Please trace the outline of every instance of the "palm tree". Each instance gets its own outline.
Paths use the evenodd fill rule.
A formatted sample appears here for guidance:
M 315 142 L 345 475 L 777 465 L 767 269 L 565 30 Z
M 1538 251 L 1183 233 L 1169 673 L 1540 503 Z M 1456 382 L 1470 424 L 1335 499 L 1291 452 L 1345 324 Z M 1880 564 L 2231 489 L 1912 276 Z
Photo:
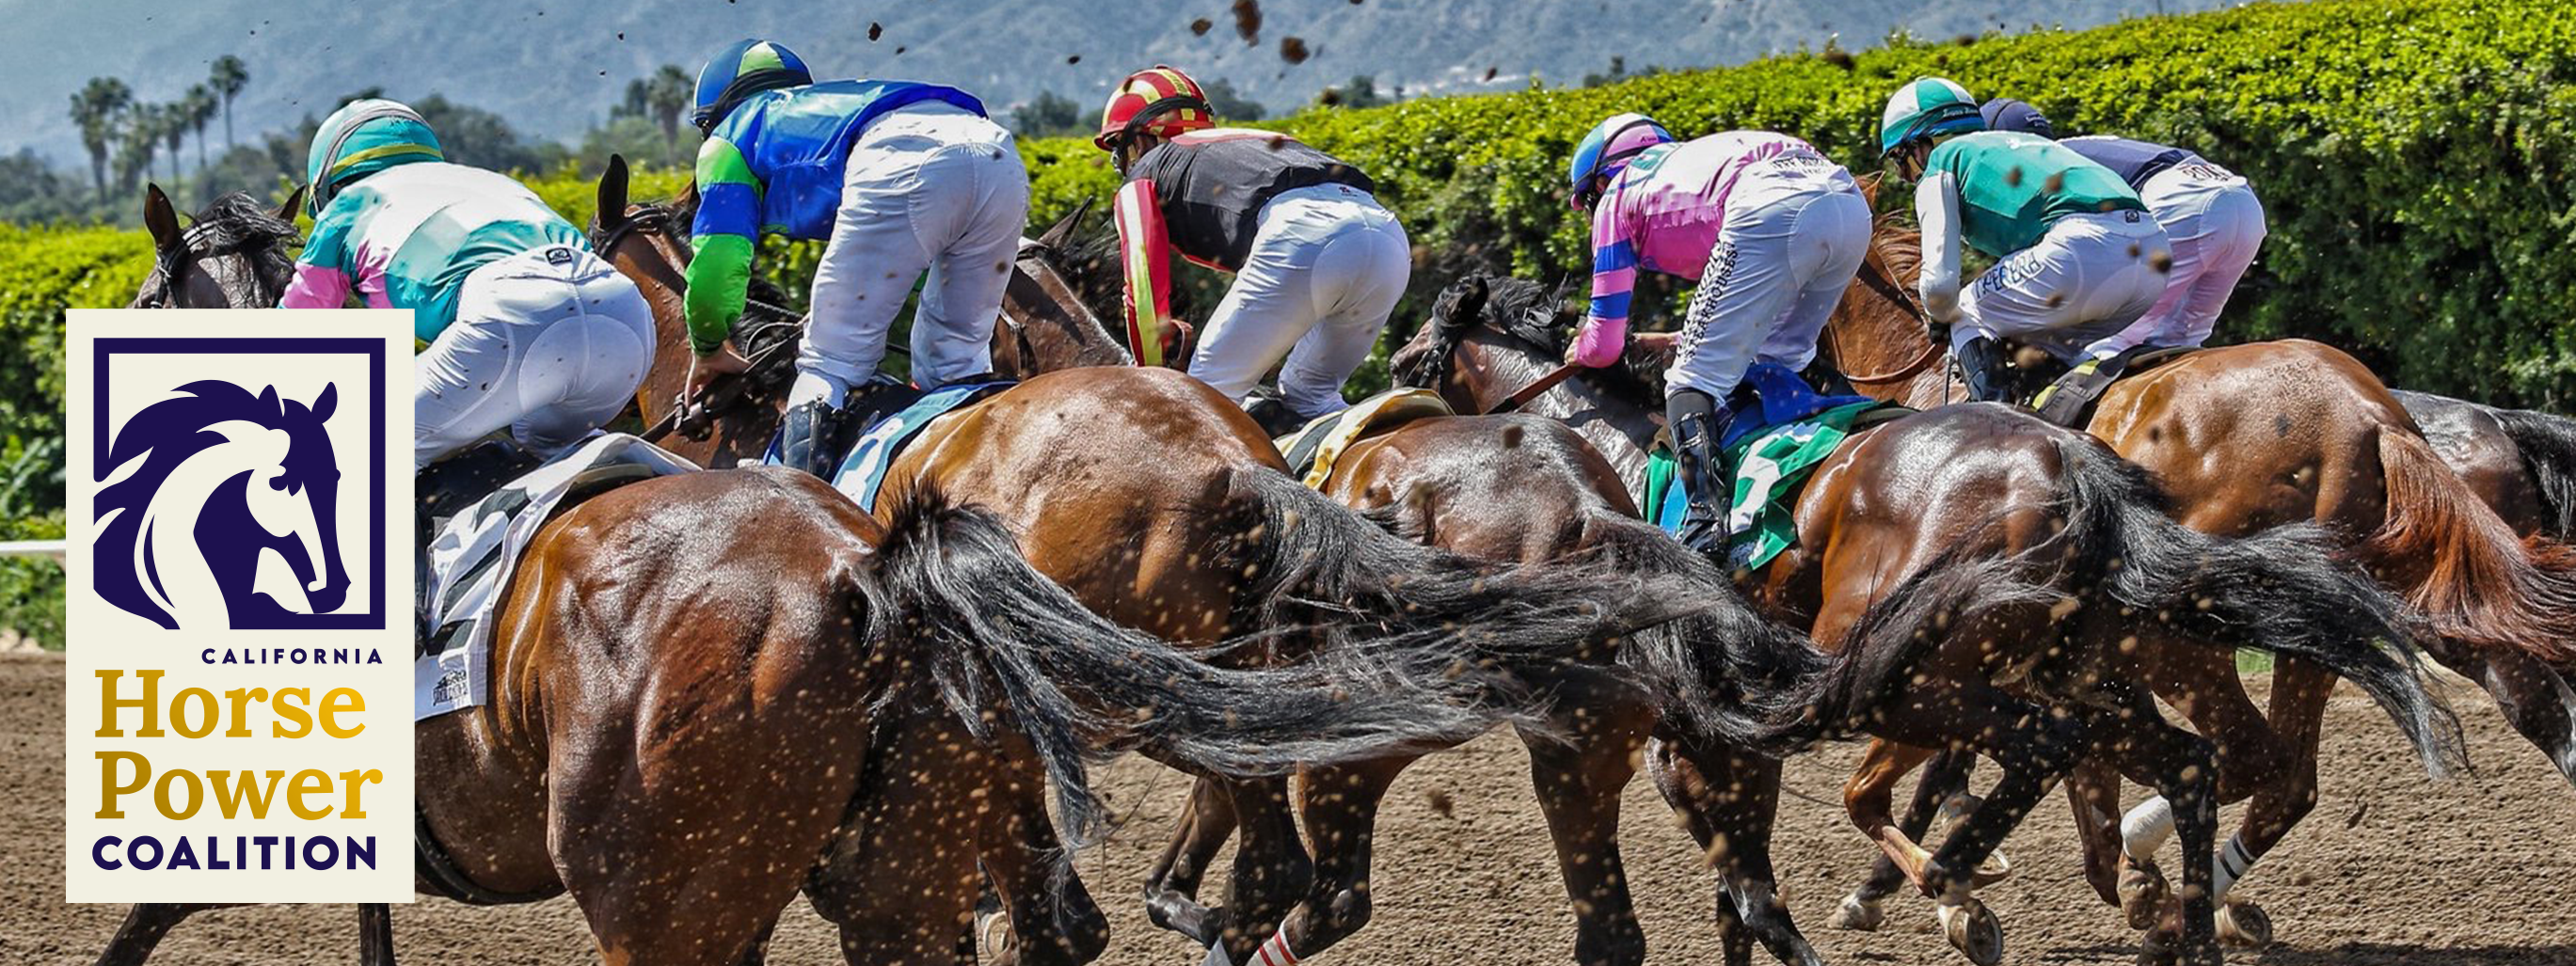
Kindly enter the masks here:
M 694 94 L 692 81 L 685 71 L 677 65 L 665 64 L 653 75 L 647 91 L 647 103 L 665 134 L 666 145 L 675 144 L 680 113 L 691 105 Z
M 160 141 L 158 105 L 137 102 L 124 112 L 118 154 L 119 191 L 130 192 L 135 188 L 138 177 L 148 177 Z
M 187 131 L 189 107 L 183 99 L 161 105 L 158 119 L 160 132 L 170 159 L 172 177 L 174 182 L 180 177 L 181 151 Z
M 111 145 L 122 113 L 132 104 L 132 91 L 122 80 L 111 77 L 93 77 L 72 99 L 70 115 L 79 132 L 82 143 L 90 158 L 95 187 L 102 202 L 106 199 L 106 169 Z
M 245 87 L 249 78 L 244 62 L 236 56 L 228 54 L 217 58 L 212 64 L 209 82 L 220 97 L 227 138 L 228 149 L 235 145 L 230 108 L 236 95 Z
M 207 163 L 205 133 L 218 109 L 218 98 L 206 82 L 191 86 L 182 100 L 188 129 L 196 135 L 200 161 L 199 170 L 203 171 Z

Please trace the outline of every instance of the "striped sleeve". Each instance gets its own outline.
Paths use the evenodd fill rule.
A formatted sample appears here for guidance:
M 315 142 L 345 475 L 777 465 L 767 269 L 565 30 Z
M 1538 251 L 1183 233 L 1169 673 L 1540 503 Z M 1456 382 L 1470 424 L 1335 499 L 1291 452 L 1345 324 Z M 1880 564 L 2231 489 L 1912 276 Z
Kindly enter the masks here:
M 1596 207 L 1593 228 L 1594 247 L 1591 306 L 1575 344 L 1575 360 L 1584 366 L 1601 367 L 1617 362 L 1624 351 L 1638 260 L 1635 242 L 1615 196 L 1602 199 Z
M 686 315 L 693 349 L 702 356 L 719 350 L 744 309 L 751 264 L 758 234 L 761 186 L 737 146 L 720 136 L 703 142 L 694 174 L 701 203 L 692 225 L 697 250 L 689 265 Z
M 1130 342 L 1140 365 L 1161 366 L 1160 332 L 1169 314 L 1169 295 L 1171 284 L 1169 237 L 1152 179 L 1137 179 L 1122 186 L 1116 197 L 1114 216 L 1119 235 L 1125 287 L 1125 303 Z

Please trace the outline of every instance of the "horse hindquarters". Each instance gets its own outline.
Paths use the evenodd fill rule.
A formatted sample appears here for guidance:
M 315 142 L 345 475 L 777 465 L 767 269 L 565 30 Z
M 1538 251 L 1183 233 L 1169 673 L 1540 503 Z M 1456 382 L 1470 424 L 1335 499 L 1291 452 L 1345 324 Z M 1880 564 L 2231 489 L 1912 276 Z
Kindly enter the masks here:
M 2403 426 L 2381 426 L 2376 440 L 2387 491 L 2387 518 L 2363 545 L 2374 570 L 2404 587 L 2411 605 L 2431 618 L 2439 635 L 2481 651 L 2513 651 L 2559 667 L 2576 667 L 2576 547 L 2537 537 L 2524 540 L 2472 493 L 2417 434 Z

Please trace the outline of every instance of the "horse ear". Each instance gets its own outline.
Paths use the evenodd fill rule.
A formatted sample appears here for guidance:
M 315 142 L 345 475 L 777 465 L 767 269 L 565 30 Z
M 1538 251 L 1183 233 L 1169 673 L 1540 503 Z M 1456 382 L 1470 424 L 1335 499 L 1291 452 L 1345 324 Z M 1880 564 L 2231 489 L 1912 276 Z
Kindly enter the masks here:
M 336 409 L 336 383 L 326 383 L 325 387 L 316 398 L 310 408 L 313 418 L 317 421 L 327 421 Z
M 1079 224 L 1095 201 L 1094 197 L 1086 196 L 1072 212 L 1045 231 L 1039 239 L 1039 245 L 1062 252 L 1064 244 L 1077 232 Z
M 183 242 L 183 232 L 178 222 L 177 216 L 166 194 L 157 185 L 148 183 L 146 202 L 144 208 L 144 221 L 158 248 L 166 250 L 179 247 Z
M 279 220 L 291 223 L 295 220 L 301 209 L 307 192 L 307 186 L 299 184 L 293 188 L 275 212 L 276 216 Z
M 603 231 L 613 229 L 625 221 L 628 202 L 630 175 L 628 164 L 621 154 L 611 154 L 598 185 L 596 222 Z

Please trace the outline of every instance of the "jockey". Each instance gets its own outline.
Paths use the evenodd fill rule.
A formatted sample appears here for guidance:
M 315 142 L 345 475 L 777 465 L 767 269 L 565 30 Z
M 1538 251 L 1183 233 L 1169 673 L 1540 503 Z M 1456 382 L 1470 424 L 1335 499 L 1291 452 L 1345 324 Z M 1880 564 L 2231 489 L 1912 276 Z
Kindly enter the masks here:
M 410 309 L 424 350 L 416 357 L 414 472 L 504 427 L 533 455 L 552 457 L 614 419 L 633 398 L 652 363 L 655 338 L 651 310 L 634 284 L 591 251 L 587 237 L 520 184 L 505 175 L 445 162 L 436 136 L 415 111 L 393 101 L 369 99 L 344 105 L 320 124 L 308 157 L 310 211 L 316 222 L 281 304 L 285 308 L 341 308 L 355 292 L 369 307 Z
M 988 119 L 979 100 L 954 88 L 905 81 L 845 80 L 816 83 L 799 57 L 775 42 L 743 39 L 716 55 L 698 74 L 693 121 L 707 135 L 694 170 L 700 202 L 693 225 L 697 251 L 688 268 L 686 314 L 695 356 L 688 387 L 693 397 L 718 374 L 745 372 L 749 364 L 728 339 L 744 308 L 753 253 L 761 234 L 828 240 L 811 282 L 810 315 L 781 433 L 781 462 L 822 474 L 860 418 L 853 418 L 884 356 L 892 325 L 917 281 L 927 272 L 911 332 L 911 380 L 925 390 L 990 372 L 990 339 L 1028 207 L 1028 179 L 1011 134 Z
M 1882 156 L 1894 161 L 1900 176 L 1919 177 L 1915 205 L 1923 231 L 1923 257 L 1918 286 L 1927 311 L 1935 321 L 1953 325 L 1952 348 L 1975 400 L 2001 400 L 2008 390 L 1997 383 L 2006 338 L 2041 349 L 2069 366 L 2118 354 L 2117 335 L 2145 314 L 2164 292 L 2163 271 L 2171 257 L 2166 236 L 2137 195 L 2116 173 L 2042 136 L 1986 130 L 1976 102 L 1957 83 L 1927 76 L 1909 83 L 1890 98 L 1881 122 Z M 1959 287 L 1961 239 L 1997 261 L 1963 294 Z
M 1869 206 L 1849 173 L 1797 138 L 1763 131 L 1731 131 L 1679 143 L 1652 119 L 1632 113 L 1616 115 L 1598 124 L 1579 146 L 1569 171 L 1574 205 L 1591 214 L 1594 257 L 1591 309 L 1566 361 L 1597 368 L 1619 361 L 1625 347 L 1633 283 L 1639 268 L 1699 279 L 1665 374 L 1667 418 L 1688 506 L 1680 535 L 1694 550 L 1722 551 L 1724 515 L 1732 486 L 1719 446 L 1733 414 L 1723 403 L 1756 360 L 1802 370 L 1815 360 L 1819 333 L 1863 261 L 1872 228 Z
M 1116 88 L 1105 109 L 1096 145 L 1112 154 L 1125 180 L 1114 205 L 1122 252 L 1130 339 L 1145 364 L 1158 364 L 1162 343 L 1178 326 L 1167 324 L 1170 284 L 1169 251 L 1236 277 L 1199 336 L 1187 371 L 1241 404 L 1269 369 L 1285 360 L 1279 379 L 1285 413 L 1263 400 L 1251 409 L 1274 435 L 1345 407 L 1340 387 L 1365 359 L 1410 279 L 1411 248 L 1400 222 L 1373 198 L 1371 179 L 1338 159 L 1273 131 L 1215 128 L 1211 108 L 1198 84 L 1175 68 L 1160 66 L 1130 75 Z
M 2171 240 L 2172 262 L 2162 296 L 2144 316 L 2104 344 L 2115 352 L 2139 345 L 2153 348 L 2198 347 L 2207 341 L 2221 310 L 2257 254 L 2267 232 L 2264 208 L 2246 180 L 2186 149 L 2107 136 L 2060 138 L 2058 144 L 2113 171 L 2132 187 Z M 2033 106 L 2017 100 L 1995 99 L 1980 108 L 1989 128 L 2054 137 L 2053 124 Z

